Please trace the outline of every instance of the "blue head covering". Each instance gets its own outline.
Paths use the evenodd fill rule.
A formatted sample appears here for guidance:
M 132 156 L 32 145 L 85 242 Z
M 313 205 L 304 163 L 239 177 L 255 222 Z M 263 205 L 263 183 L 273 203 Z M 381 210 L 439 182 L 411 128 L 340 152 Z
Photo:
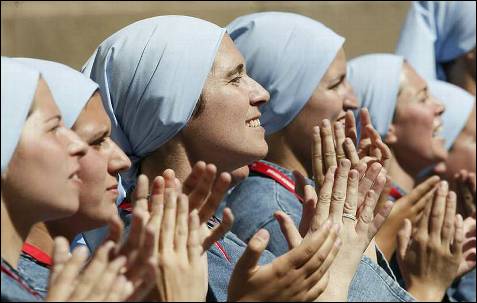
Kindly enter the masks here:
M 372 124 L 382 137 L 385 136 L 392 121 L 395 110 L 400 84 L 400 77 L 403 64 L 403 58 L 399 56 L 390 54 L 371 54 L 358 57 L 349 61 L 347 78 L 351 85 L 360 103 L 360 107 L 366 107 L 370 113 Z M 356 124 L 360 125 L 359 120 Z
M 100 85 L 103 101 L 112 121 L 113 128 L 112 137 L 132 160 L 133 166 L 127 173 L 123 174 L 123 182 L 127 190 L 134 184 L 139 160 L 155 150 L 172 138 L 187 124 L 195 108 L 225 32 L 225 29 L 204 20 L 185 16 L 160 16 L 139 21 L 122 29 L 103 41 L 83 68 L 83 72 Z
M 445 110 L 441 117 L 442 119 L 443 127 L 441 135 L 445 140 L 445 147 L 449 150 L 464 127 L 475 103 L 475 97 L 463 89 L 452 84 L 438 80 L 429 80 L 428 83 L 430 93 L 434 96 L 445 106 Z
M 227 26 L 227 30 L 240 51 L 246 59 L 247 73 L 270 93 L 270 101 L 259 108 L 262 114 L 260 121 L 268 135 L 278 131 L 287 126 L 298 114 L 312 95 L 317 86 L 342 46 L 345 39 L 338 35 L 321 23 L 307 17 L 291 13 L 275 12 L 264 12 L 239 17 Z
M 476 1 L 414 1 L 408 14 L 400 35 L 399 41 L 397 46 L 396 53 L 406 58 L 413 67 L 415 67 L 417 72 L 427 79 L 436 79 L 445 80 L 445 76 L 441 64 L 452 60 L 473 49 L 476 44 Z
M 14 152 L 19 139 L 36 91 L 39 79 L 39 72 L 3 56 L 1 58 L 1 171 L 4 172 Z
M 81 73 L 65 65 L 55 62 L 37 59 L 27 58 L 13 58 L 16 60 L 41 72 L 42 76 L 47 83 L 53 97 L 61 112 L 64 122 L 67 127 L 71 128 L 84 107 L 93 94 L 98 89 L 98 85 L 85 76 Z

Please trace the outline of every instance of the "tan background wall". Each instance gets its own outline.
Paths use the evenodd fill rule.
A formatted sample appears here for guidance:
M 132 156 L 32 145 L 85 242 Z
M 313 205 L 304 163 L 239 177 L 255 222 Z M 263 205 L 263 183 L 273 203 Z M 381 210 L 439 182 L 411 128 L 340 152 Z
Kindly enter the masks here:
M 193 16 L 208 20 L 223 27 L 236 17 L 254 12 L 274 10 L 300 13 L 320 21 L 348 39 L 344 47 L 349 58 L 371 52 L 392 52 L 398 39 L 400 28 L 409 7 L 409 1 L 374 2 L 360 1 L 232 1 L 128 1 L 122 2 L 90 1 L 1 1 L 1 54 L 7 56 L 19 56 L 40 58 L 61 62 L 76 68 L 80 68 L 100 42 L 119 29 L 135 21 L 157 15 L 176 14 Z

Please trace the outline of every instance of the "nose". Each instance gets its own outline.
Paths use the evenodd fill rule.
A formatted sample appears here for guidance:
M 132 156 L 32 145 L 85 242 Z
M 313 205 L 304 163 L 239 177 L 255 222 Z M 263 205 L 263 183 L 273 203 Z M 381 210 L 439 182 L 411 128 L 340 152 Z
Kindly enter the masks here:
M 68 151 L 71 156 L 77 156 L 81 158 L 82 157 L 87 154 L 88 146 L 74 131 L 65 127 L 63 127 L 65 132 L 64 131 L 66 139 L 67 137 Z
M 258 106 L 265 103 L 269 101 L 270 97 L 270 95 L 268 91 L 263 88 L 260 84 L 251 78 L 249 78 L 250 80 L 250 84 L 251 88 L 249 94 L 250 104 L 254 106 Z
M 112 153 L 110 159 L 108 163 L 108 172 L 112 175 L 116 175 L 120 172 L 126 170 L 131 167 L 131 161 L 118 145 L 111 140 Z
M 358 100 L 350 83 L 345 79 L 344 82 L 343 103 L 343 109 L 344 111 L 351 110 L 356 110 L 359 106 Z
M 434 106 L 436 116 L 438 116 L 442 115 L 445 111 L 445 107 L 441 102 L 433 96 L 431 96 L 432 102 L 432 103 Z

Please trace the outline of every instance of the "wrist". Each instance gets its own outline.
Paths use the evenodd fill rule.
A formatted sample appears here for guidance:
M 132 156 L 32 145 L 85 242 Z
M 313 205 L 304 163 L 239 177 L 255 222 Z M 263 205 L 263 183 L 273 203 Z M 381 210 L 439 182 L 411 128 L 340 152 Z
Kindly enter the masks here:
M 411 286 L 407 288 L 408 292 L 412 294 L 417 300 L 417 301 L 440 302 L 444 296 L 445 294 L 446 289 L 444 288 L 432 287 L 427 286 L 429 285 L 421 284 L 421 286 Z

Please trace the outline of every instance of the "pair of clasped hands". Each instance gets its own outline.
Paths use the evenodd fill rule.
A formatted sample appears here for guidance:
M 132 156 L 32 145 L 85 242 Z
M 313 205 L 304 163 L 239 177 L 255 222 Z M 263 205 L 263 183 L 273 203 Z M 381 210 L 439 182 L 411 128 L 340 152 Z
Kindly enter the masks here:
M 314 128 L 312 154 L 314 178 L 320 189 L 318 193 L 297 174 L 297 190 L 304 198 L 304 212 L 298 229 L 285 213 L 278 211 L 275 215 L 289 244 L 289 252 L 262 266 L 257 263 L 270 238 L 267 231 L 259 230 L 250 240 L 244 253 L 235 266 L 228 288 L 228 301 L 308 301 L 347 300 L 347 290 L 363 254 L 375 260 L 374 236 L 390 213 L 392 206 L 383 190 L 391 186 L 385 168 L 392 154 L 372 126 L 367 111 L 361 110 L 362 131 L 359 145 L 356 149 L 356 128 L 352 112 L 347 112 L 345 125 L 335 122 L 333 133 L 330 121 L 323 121 L 322 126 Z M 175 301 L 205 301 L 208 280 L 206 250 L 229 230 L 234 220 L 230 209 L 225 208 L 222 222 L 212 229 L 207 229 L 207 221 L 212 216 L 230 185 L 231 177 L 227 172 L 217 176 L 215 165 L 198 162 L 183 185 L 176 179 L 171 169 L 154 179 L 149 196 L 149 180 L 144 176 L 139 177 L 135 192 L 135 203 L 130 231 L 126 239 L 122 239 L 122 224 L 117 216 L 112 219 L 109 239 L 99 247 L 86 265 L 87 254 L 81 247 L 68 255 L 68 244 L 64 238 L 57 238 L 55 242 L 54 261 L 47 300 L 84 301 L 137 301 L 146 300 Z

